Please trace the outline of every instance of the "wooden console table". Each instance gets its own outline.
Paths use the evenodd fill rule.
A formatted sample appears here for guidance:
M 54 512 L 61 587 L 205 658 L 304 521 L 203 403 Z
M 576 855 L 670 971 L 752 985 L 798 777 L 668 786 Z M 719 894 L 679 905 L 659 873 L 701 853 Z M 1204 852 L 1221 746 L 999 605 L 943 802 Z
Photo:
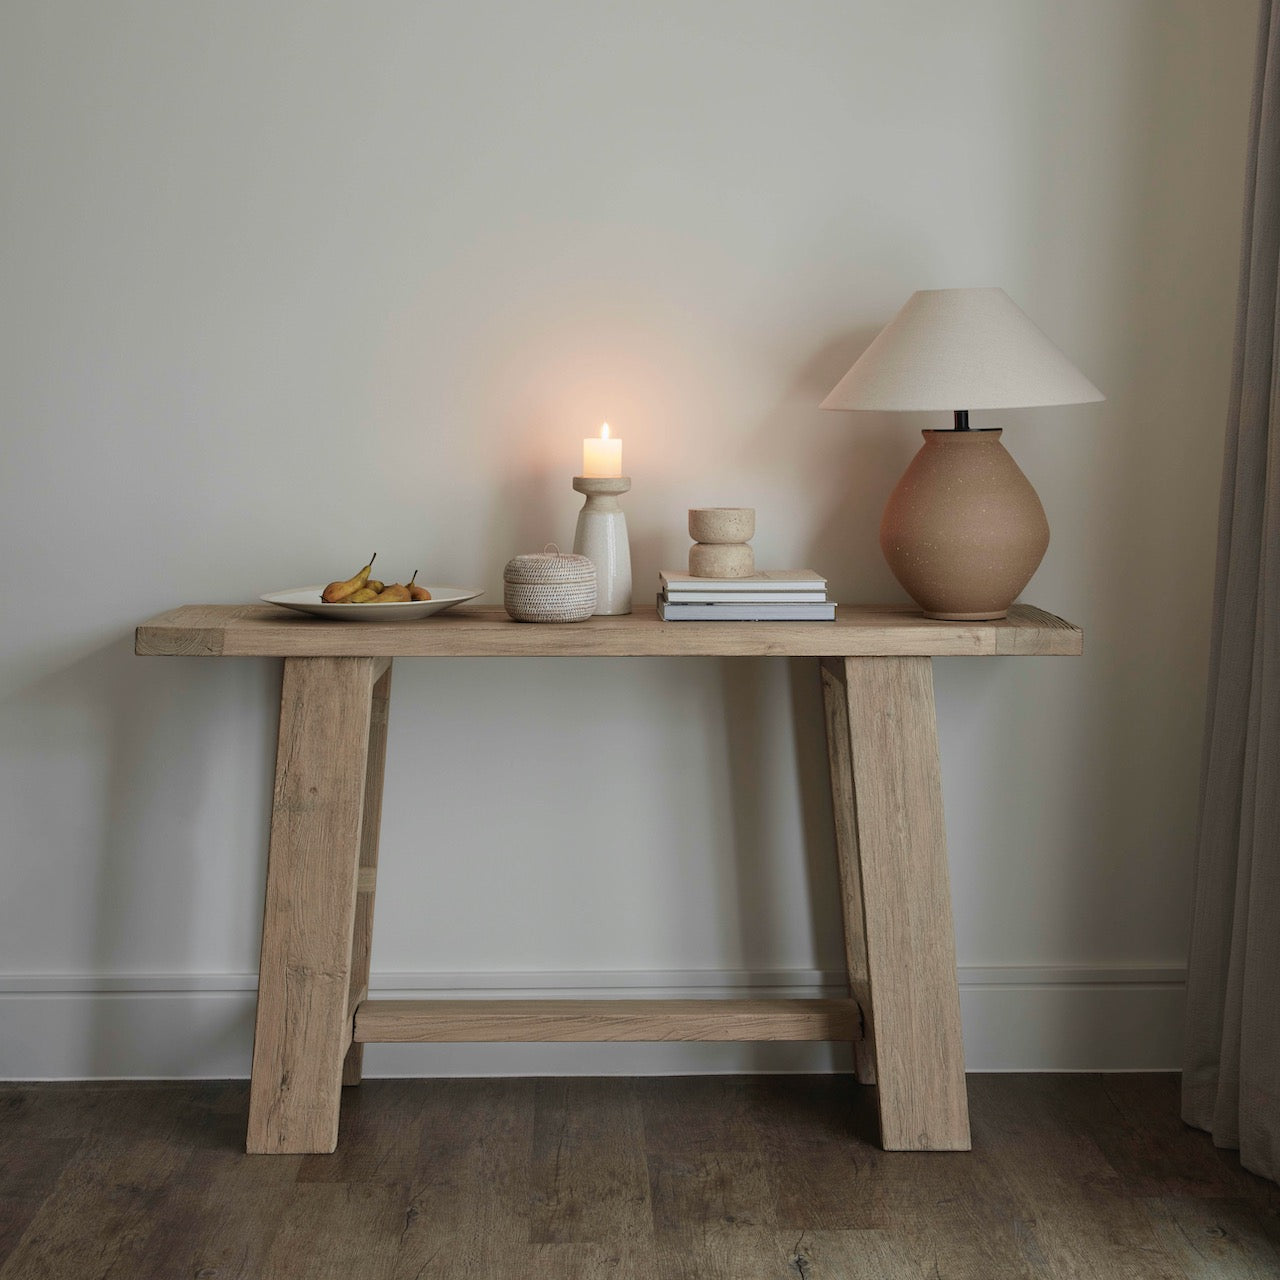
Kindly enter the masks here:
M 858 1080 L 877 1086 L 882 1143 L 887 1149 L 968 1150 L 970 1140 L 931 666 L 932 656 L 1075 655 L 1083 652 L 1080 628 L 1030 606 L 1016 605 L 1006 621 L 975 623 L 933 622 L 904 607 L 843 607 L 836 623 L 661 623 L 651 610 L 568 625 L 517 625 L 499 610 L 462 608 L 412 623 L 330 623 L 266 606 L 189 606 L 163 613 L 137 629 L 136 652 L 140 655 L 281 657 L 284 665 L 247 1138 L 250 1153 L 329 1152 L 336 1148 L 341 1086 L 360 1082 L 365 1041 L 832 1040 L 853 1042 Z M 820 659 L 851 996 L 841 999 L 632 1000 L 369 1000 L 367 994 L 391 668 L 393 657 L 524 656 L 814 657 Z

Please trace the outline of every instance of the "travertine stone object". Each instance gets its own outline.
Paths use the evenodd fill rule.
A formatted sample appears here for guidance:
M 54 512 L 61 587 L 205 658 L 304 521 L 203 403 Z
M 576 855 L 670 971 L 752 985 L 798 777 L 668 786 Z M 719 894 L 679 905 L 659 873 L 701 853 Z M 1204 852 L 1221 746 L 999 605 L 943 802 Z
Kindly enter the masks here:
M 755 509 L 731 507 L 690 509 L 688 513 L 688 531 L 695 541 L 689 553 L 689 573 L 694 576 L 709 578 L 733 578 L 750 576 L 755 570 L 753 550 L 748 544 L 755 531 Z

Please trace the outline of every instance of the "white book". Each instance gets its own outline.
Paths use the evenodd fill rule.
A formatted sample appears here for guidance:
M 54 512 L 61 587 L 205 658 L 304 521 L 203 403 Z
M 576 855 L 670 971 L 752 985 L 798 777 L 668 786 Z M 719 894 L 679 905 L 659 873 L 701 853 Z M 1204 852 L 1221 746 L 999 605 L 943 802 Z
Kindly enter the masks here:
M 812 570 L 802 569 L 762 571 L 746 577 L 726 579 L 696 577 L 685 572 L 666 570 L 660 571 L 660 579 L 670 598 L 686 591 L 713 591 L 762 593 L 776 591 L 826 591 L 826 579 Z
M 797 591 L 783 590 L 742 592 L 726 591 L 677 591 L 669 589 L 664 595 L 670 602 L 706 604 L 719 603 L 784 602 L 795 603 L 821 603 L 826 601 L 826 591 Z
M 674 603 L 659 595 L 658 600 L 658 616 L 663 621 L 799 621 L 835 621 L 836 602 L 812 603 L 791 603 L 745 602 L 738 604 L 689 604 Z

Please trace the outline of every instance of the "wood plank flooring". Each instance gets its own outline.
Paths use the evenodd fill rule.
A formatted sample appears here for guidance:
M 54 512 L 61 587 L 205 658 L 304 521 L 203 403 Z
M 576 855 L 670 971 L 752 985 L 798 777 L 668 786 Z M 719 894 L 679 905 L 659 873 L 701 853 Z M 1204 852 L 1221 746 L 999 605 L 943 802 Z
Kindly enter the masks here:
M 874 1144 L 874 1098 L 845 1076 L 370 1081 L 344 1092 L 339 1150 L 324 1156 L 245 1156 L 248 1083 L 0 1085 L 0 1280 L 499 1280 L 553 1277 L 557 1280 L 999 1280 L 1038 1277 L 1109 1280 L 1257 1280 L 1280 1277 L 1280 1188 L 1242 1170 L 1236 1158 L 1178 1120 L 1176 1076 L 971 1076 L 968 1080 L 974 1143 L 972 1153 L 883 1153 Z

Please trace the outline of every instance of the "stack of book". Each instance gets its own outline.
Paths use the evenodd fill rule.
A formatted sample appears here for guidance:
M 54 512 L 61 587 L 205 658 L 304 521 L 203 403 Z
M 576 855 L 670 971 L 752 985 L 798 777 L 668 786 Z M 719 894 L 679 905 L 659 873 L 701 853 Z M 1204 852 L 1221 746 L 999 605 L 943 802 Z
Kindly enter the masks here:
M 744 621 L 795 620 L 833 621 L 837 604 L 827 599 L 825 578 L 810 570 L 771 570 L 736 579 L 716 579 L 696 577 L 684 572 L 664 571 L 660 573 L 661 590 L 658 596 L 658 615 L 663 621 Z

